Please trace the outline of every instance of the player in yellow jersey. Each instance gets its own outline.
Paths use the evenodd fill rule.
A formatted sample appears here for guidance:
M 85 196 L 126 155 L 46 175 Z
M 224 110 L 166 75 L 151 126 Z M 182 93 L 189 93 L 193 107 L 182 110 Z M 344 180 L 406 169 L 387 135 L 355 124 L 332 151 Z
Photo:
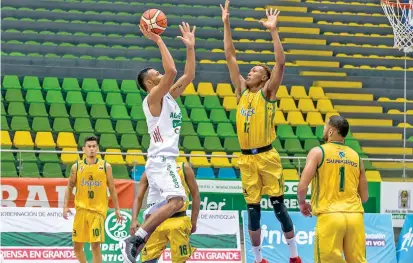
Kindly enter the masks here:
M 344 140 L 349 130 L 349 122 L 341 116 L 332 116 L 324 128 L 324 139 L 326 143 L 318 147 L 313 148 L 309 153 L 298 187 L 298 197 L 300 209 L 304 216 L 317 215 L 316 232 L 314 247 L 314 263 L 366 263 L 366 245 L 363 215 L 364 211 L 362 203 L 368 201 L 368 187 L 363 164 L 358 154 L 352 149 L 344 145 Z M 311 181 L 311 204 L 305 202 L 305 198 Z
M 188 163 L 177 163 L 177 171 L 185 189 L 186 195 L 192 197 L 192 202 L 191 219 L 186 215 L 186 211 L 189 205 L 189 199 L 186 199 L 185 203 L 182 209 L 157 227 L 148 240 L 143 248 L 141 261 L 144 263 L 156 263 L 165 249 L 167 244 L 170 243 L 172 258 L 172 262 L 182 263 L 189 259 L 195 250 L 190 244 L 190 234 L 196 232 L 197 221 L 200 208 L 200 199 L 198 186 L 192 169 Z M 132 210 L 132 221 L 129 234 L 134 235 L 137 229 L 140 225 L 137 219 L 138 214 L 141 208 L 145 193 L 149 187 L 146 173 L 143 173 L 139 185 L 138 193 L 135 198 Z M 145 212 L 144 217 L 148 216 L 156 209 L 165 203 L 160 195 L 150 189 L 147 198 L 147 204 L 148 208 Z
M 271 146 L 276 137 L 274 123 L 276 108 L 276 94 L 283 78 L 285 63 L 285 54 L 277 30 L 278 17 L 280 12 L 276 10 L 266 10 L 267 21 L 259 21 L 271 34 L 275 51 L 276 63 L 272 71 L 265 65 L 256 65 L 249 72 L 246 78 L 242 77 L 236 60 L 236 52 L 232 38 L 229 20 L 229 0 L 226 0 L 224 8 L 221 4 L 222 14 L 222 20 L 224 24 L 224 45 L 226 59 L 231 81 L 235 89 L 238 101 L 236 117 L 236 127 L 242 155 L 237 159 L 241 173 L 243 192 L 248 207 L 249 233 L 256 262 L 267 262 L 262 256 L 261 248 L 260 209 L 261 195 L 269 195 L 277 218 L 281 224 L 290 252 L 290 263 L 300 263 L 301 260 L 298 255 L 293 224 L 284 202 L 284 181 L 282 175 L 282 168 L 279 153 Z
M 108 207 L 108 203 L 107 188 L 109 188 L 110 194 L 116 210 L 115 212 L 118 222 L 123 220 L 120 213 L 116 191 L 112 174 L 112 168 L 110 164 L 103 160 L 97 158 L 98 144 L 98 138 L 94 136 L 85 137 L 83 149 L 86 158 L 75 163 L 71 169 L 71 173 L 65 195 L 63 212 L 63 216 L 66 220 L 71 212 L 69 206 L 69 200 L 75 187 L 76 187 L 75 198 L 74 202 L 76 211 L 74 219 L 72 238 L 74 245 L 74 251 L 76 256 L 80 263 L 87 263 L 83 248 L 85 242 L 90 243 L 93 257 L 93 263 L 98 263 L 102 262 L 102 258 L 100 244 L 104 242 L 105 233 L 104 228 L 104 224 Z

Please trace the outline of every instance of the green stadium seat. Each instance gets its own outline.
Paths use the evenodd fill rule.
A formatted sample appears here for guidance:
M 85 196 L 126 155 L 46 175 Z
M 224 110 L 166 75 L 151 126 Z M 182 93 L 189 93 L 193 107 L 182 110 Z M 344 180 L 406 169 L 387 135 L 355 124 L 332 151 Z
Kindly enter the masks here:
M 55 153 L 48 153 L 42 152 L 40 153 L 39 154 L 39 161 L 43 163 L 60 163 L 60 160 L 57 154 Z M 55 150 L 52 148 L 50 149 L 46 148 L 41 150 Z
M 11 130 L 16 131 L 29 131 L 31 130 L 27 119 L 26 117 L 16 116 L 17 117 L 13 117 L 11 121 Z M 3 123 L 2 124 L 3 126 Z
M 65 104 L 65 100 L 63 98 L 62 92 L 60 91 L 55 90 L 51 90 L 47 92 L 46 99 L 47 104 Z M 69 97 L 70 92 L 69 94 L 68 92 L 68 99 L 72 99 Z
M 281 159 L 281 163 L 283 168 L 286 169 L 294 169 L 296 168 L 291 162 L 289 159 Z M 280 157 L 288 157 L 288 155 L 284 153 L 280 153 Z
M 288 154 L 305 153 L 307 152 L 302 148 L 300 141 L 298 139 L 294 139 L 290 138 L 285 140 L 284 148 L 285 148 Z
M 69 117 L 69 115 L 67 111 L 66 106 L 65 104 L 51 104 L 50 106 L 49 113 L 52 118 L 65 118 Z
M 21 90 L 13 89 L 8 89 L 6 92 L 5 99 L 6 101 L 11 102 L 23 102 L 25 101 L 22 94 Z
M 106 97 L 106 103 L 108 106 L 119 105 L 125 105 L 125 103 L 123 101 L 122 97 L 120 93 L 108 93 Z
M 141 120 L 146 120 L 146 118 L 144 114 L 142 106 L 133 106 L 131 110 L 130 117 L 131 115 L 132 120 L 136 121 Z
M 121 137 L 121 147 L 128 150 L 129 149 L 141 149 L 141 146 L 136 135 L 134 134 L 123 134 Z
M 106 105 L 102 105 L 96 104 L 91 106 L 90 116 L 94 119 L 109 119 L 110 117 L 108 113 Z
M 64 78 L 63 80 L 62 87 L 63 91 L 67 92 L 72 91 L 80 91 L 81 89 L 79 85 L 79 83 L 77 79 L 75 78 Z
M 70 110 L 70 116 L 73 118 L 89 118 L 89 115 L 85 104 L 72 104 Z
M 21 89 L 21 85 L 18 76 L 12 75 L 5 75 L 3 79 L 2 86 L 2 88 L 6 90 L 11 89 Z
M 104 79 L 102 82 L 101 90 L 106 94 L 106 93 L 113 92 L 120 92 L 119 87 L 116 80 L 114 79 Z
M 241 151 L 238 139 L 237 137 L 226 137 L 224 141 L 224 147 L 226 152 L 230 152 L 231 153 L 236 152 L 240 152 Z
M 126 166 L 122 165 L 112 165 L 112 172 L 115 179 L 131 179 L 129 175 L 129 173 Z
M 291 126 L 287 125 L 279 125 L 278 124 L 276 133 L 278 137 L 282 140 L 290 139 L 294 139 L 298 137 L 294 134 L 294 133 Z
M 127 110 L 126 106 L 122 105 L 113 105 L 111 108 L 110 114 L 112 119 L 115 120 L 130 120 L 130 117 Z
M 93 129 L 89 118 L 77 118 L 75 121 L 74 126 L 74 130 L 78 133 L 94 133 L 94 131 Z
M 205 151 L 209 152 L 218 151 L 224 151 L 224 148 L 223 148 L 221 143 L 219 137 L 206 137 L 204 141 L 204 147 Z
M 183 142 L 183 148 L 185 152 L 196 151 L 200 151 L 204 150 L 198 137 L 199 136 L 185 136 Z
M 286 153 L 286 151 L 282 146 L 280 141 L 279 138 L 277 138 L 273 141 L 272 145 L 277 151 L 279 153 Z
M 181 108 L 182 120 L 182 122 L 192 122 L 188 115 L 186 108 L 183 105 Z
M 147 150 L 149 147 L 150 139 L 149 135 L 144 135 L 142 136 L 141 145 L 143 150 Z
M 304 149 L 308 152 L 313 148 L 318 146 L 320 145 L 320 141 L 316 138 L 312 138 L 314 139 L 306 139 L 304 145 Z
M 59 163 L 45 163 L 43 167 L 43 172 L 42 170 L 43 177 L 48 178 L 59 178 L 63 177 L 62 171 Z
M 317 138 L 313 133 L 311 127 L 307 125 L 298 125 L 296 128 L 296 134 L 300 140 L 312 139 L 316 139 Z
M 8 114 L 11 116 L 27 116 L 27 113 L 23 102 L 10 102 L 8 108 Z
M 29 103 L 43 103 L 45 101 L 42 94 L 41 90 L 28 90 L 26 94 L 26 102 Z
M 206 122 L 210 122 L 210 120 L 209 120 L 206 112 L 204 108 L 195 108 L 191 110 L 191 113 L 190 117 L 193 122 L 197 124 L 197 123 Z
M 129 120 L 118 120 L 116 123 L 115 130 L 117 134 L 135 134 L 135 132 L 131 121 Z
M 345 140 L 345 145 L 346 145 L 351 148 L 355 151 L 360 154 L 363 153 L 363 152 L 358 141 L 356 140 Z
M 190 122 L 184 122 L 183 121 L 182 126 L 180 130 L 180 135 L 182 136 L 193 135 L 197 135 L 197 134 L 194 129 L 193 124 Z
M 142 106 L 142 98 L 140 93 L 128 93 L 125 100 L 128 108 L 132 108 L 135 105 Z
M 362 160 L 364 165 L 364 169 L 367 170 L 376 170 L 376 169 L 372 164 L 370 161 L 366 160 Z
M 106 104 L 103 99 L 102 94 L 99 92 L 88 92 L 86 98 L 86 103 L 89 105 L 106 105 Z
M 294 159 L 292 163 L 293 163 L 294 167 L 295 166 L 302 171 L 304 169 L 306 162 L 305 156 L 306 157 L 308 155 L 304 154 L 295 154 L 294 157 L 304 157 L 303 159 Z
M 315 134 L 317 138 L 321 141 L 323 141 L 323 138 L 324 126 L 316 126 L 316 130 Z
M 126 94 L 133 93 L 140 93 L 140 91 L 137 86 L 136 81 L 132 80 L 123 80 L 121 84 L 121 92 L 124 93 L 128 93 Z
M 236 110 L 231 110 L 230 113 L 230 118 L 229 118 L 231 123 L 234 124 L 236 123 Z
M 220 138 L 232 137 L 236 137 L 237 136 L 231 123 L 219 123 L 217 126 L 217 133 Z
M 186 108 L 190 109 L 199 108 L 204 108 L 202 104 L 199 96 L 197 95 L 189 95 L 185 96 L 184 104 Z
M 111 134 L 103 133 L 105 134 L 101 134 L 100 139 L 100 146 L 104 149 L 109 149 L 107 148 L 115 149 L 119 149 L 120 147 L 120 145 L 119 145 L 115 134 Z
M 15 164 L 16 163 L 12 162 L 4 161 L 2 158 L 1 165 L 1 173 L 2 177 L 18 177 L 18 175 Z
M 27 90 L 36 89 L 41 89 L 40 83 L 38 78 L 34 76 L 25 76 L 23 80 L 23 89 Z
M 141 135 L 146 135 L 148 134 L 148 130 L 146 121 L 142 120 L 141 120 L 137 122 L 136 128 L 136 132 L 137 134 L 143 136 Z
M 216 109 L 221 109 L 223 108 L 221 104 L 218 96 L 205 96 L 204 99 L 204 105 L 205 109 L 209 110 Z
M 45 117 L 34 117 L 32 125 L 32 129 L 34 132 L 45 131 L 45 132 L 47 131 L 51 132 L 52 130 L 51 126 L 50 125 L 49 118 Z
M 85 138 L 91 136 L 95 136 L 95 134 L 93 133 L 88 132 L 86 133 L 80 133 L 78 139 L 78 144 L 79 146 L 83 146 L 84 144 L 84 142 Z
M 113 128 L 112 123 L 110 120 L 106 119 L 99 119 L 96 121 L 95 128 L 96 132 L 100 134 L 103 133 L 115 133 L 114 129 Z M 111 146 L 110 148 L 112 148 Z
M 12 152 L 2 152 L 1 156 L 1 160 L 2 162 L 4 161 L 8 161 L 6 162 L 10 161 L 12 162 L 16 161 L 14 156 Z M 2 144 L 2 148 L 4 147 Z
M 211 109 L 210 118 L 211 122 L 215 124 L 229 122 L 228 117 L 227 119 L 226 111 L 223 109 L 213 109 L 212 111 Z
M 209 123 L 199 123 L 198 126 L 197 131 L 198 135 L 200 138 L 204 138 L 210 136 L 214 136 L 216 137 L 217 135 L 212 124 L 213 123 L 207 122 Z
M 1 102 L 1 115 L 3 116 L 7 115 L 7 113 L 5 109 L 4 104 L 5 103 Z
M 10 128 L 8 124 L 7 118 L 5 116 L 1 116 L 1 130 L 10 130 Z
M 32 117 L 48 117 L 48 113 L 47 113 L 45 104 L 43 103 L 31 103 L 29 107 L 29 115 Z
M 59 82 L 59 80 L 55 77 L 45 77 L 43 80 L 43 84 L 42 87 L 44 88 L 42 89 L 47 91 L 52 90 L 60 91 L 61 89 Z
M 35 153 L 31 152 L 24 152 L 22 153 L 18 153 L 16 156 L 16 160 L 19 161 L 21 160 L 24 168 L 25 163 L 37 163 L 38 161 L 37 157 L 36 157 Z M 34 150 L 31 148 L 22 148 L 19 150 Z
M 40 177 L 40 175 L 37 163 L 25 163 L 27 162 L 23 163 L 22 168 L 20 171 L 20 176 L 23 177 L 36 178 Z
M 72 127 L 68 118 L 64 118 L 58 117 L 60 118 L 55 118 L 54 121 L 53 126 L 53 130 L 56 132 L 73 132 L 73 131 Z
M 82 82 L 82 88 L 83 92 L 99 91 L 100 93 L 100 88 L 96 79 L 88 78 L 84 78 Z
M 68 105 L 77 104 L 81 104 L 85 103 L 82 93 L 79 91 L 69 91 L 67 94 L 66 98 L 66 102 Z

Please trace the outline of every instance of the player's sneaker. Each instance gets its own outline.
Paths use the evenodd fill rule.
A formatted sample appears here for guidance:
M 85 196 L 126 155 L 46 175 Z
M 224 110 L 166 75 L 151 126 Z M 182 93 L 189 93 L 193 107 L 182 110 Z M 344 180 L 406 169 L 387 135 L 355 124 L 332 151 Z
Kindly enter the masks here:
M 265 259 L 264 258 L 259 262 L 255 262 L 258 263 L 270 263 Z
M 122 254 L 124 258 L 124 262 L 129 263 L 136 263 L 136 259 L 142 249 L 143 249 L 145 241 L 140 237 L 138 236 L 132 236 L 120 241 L 119 244 L 121 251 Z
M 302 263 L 302 261 L 300 257 L 296 257 L 294 258 L 290 258 L 290 263 Z

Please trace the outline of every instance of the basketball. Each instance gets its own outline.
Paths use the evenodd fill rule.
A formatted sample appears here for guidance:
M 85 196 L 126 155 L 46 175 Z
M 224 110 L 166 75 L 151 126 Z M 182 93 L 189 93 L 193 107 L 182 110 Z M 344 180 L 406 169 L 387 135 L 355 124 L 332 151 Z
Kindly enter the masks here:
M 165 14 L 160 10 L 156 9 L 150 9 L 146 11 L 145 11 L 142 16 L 140 20 L 140 25 L 143 27 L 148 28 L 149 26 L 150 31 L 154 33 L 159 35 L 163 33 L 165 30 L 167 26 L 167 18 Z

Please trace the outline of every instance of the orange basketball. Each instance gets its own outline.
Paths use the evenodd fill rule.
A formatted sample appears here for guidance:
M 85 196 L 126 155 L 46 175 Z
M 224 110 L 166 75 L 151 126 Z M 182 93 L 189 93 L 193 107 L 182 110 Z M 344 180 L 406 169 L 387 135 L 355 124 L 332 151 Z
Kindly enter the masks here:
M 142 16 L 140 20 L 140 24 L 142 27 L 149 28 L 154 33 L 159 35 L 163 33 L 165 30 L 167 26 L 167 18 L 165 14 L 160 10 L 156 9 L 150 9 L 146 11 L 145 11 Z

